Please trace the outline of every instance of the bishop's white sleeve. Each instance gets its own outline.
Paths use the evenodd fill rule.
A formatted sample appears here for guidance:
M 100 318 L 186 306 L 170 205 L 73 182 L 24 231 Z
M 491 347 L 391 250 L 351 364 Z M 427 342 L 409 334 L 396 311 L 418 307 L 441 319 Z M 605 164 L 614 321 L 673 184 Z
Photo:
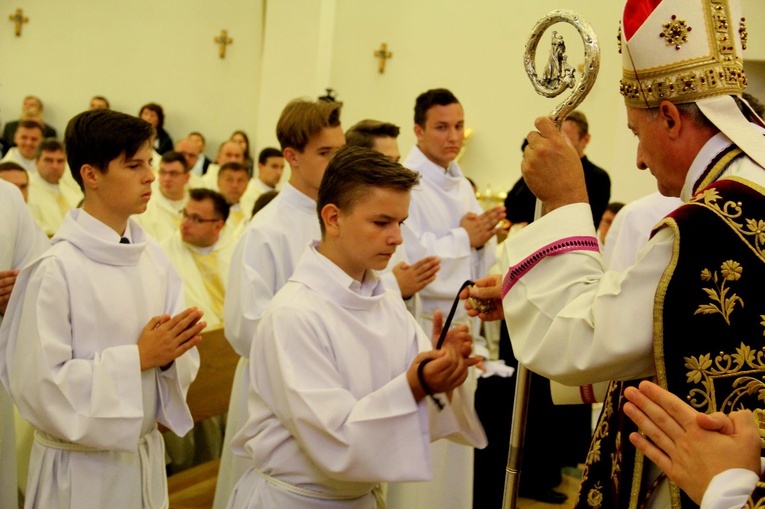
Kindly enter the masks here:
M 504 243 L 504 266 L 510 267 L 503 284 L 503 303 L 508 330 L 516 357 L 531 370 L 566 385 L 582 385 L 612 379 L 627 380 L 655 374 L 652 351 L 654 296 L 661 277 L 671 258 L 674 239 L 670 229 L 661 230 L 645 248 L 635 265 L 622 272 L 605 272 L 598 247 L 589 250 L 574 246 L 581 242 L 597 246 L 588 204 L 582 203 L 559 208 L 523 229 Z
M 22 416 L 37 428 L 65 440 L 92 447 L 113 450 L 133 450 L 140 435 L 143 415 L 140 362 L 137 345 L 114 346 L 94 353 L 92 358 L 72 358 L 72 331 L 70 327 L 67 285 L 58 261 L 50 258 L 42 260 L 32 271 L 22 272 L 16 291 L 12 295 L 8 316 L 0 329 L 0 350 L 3 355 L 1 375 L 9 384 L 11 393 Z
M 746 469 L 729 469 L 715 476 L 708 486 L 701 503 L 700 509 L 741 509 L 746 503 L 749 497 L 755 488 L 759 478 L 754 472 Z M 765 459 L 761 459 L 761 470 L 765 470 Z

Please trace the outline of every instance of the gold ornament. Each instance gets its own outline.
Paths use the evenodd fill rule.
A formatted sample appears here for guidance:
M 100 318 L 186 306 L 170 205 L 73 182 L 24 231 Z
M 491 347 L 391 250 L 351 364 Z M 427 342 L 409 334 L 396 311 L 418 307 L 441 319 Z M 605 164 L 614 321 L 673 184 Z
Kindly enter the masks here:
M 740 23 L 739 32 L 741 40 L 742 45 L 742 49 L 746 50 L 747 46 L 748 34 L 746 27 L 745 20 L 746 22 L 745 18 L 742 17 Z
M 665 39 L 667 47 L 674 45 L 676 50 L 680 50 L 681 45 L 687 42 L 688 38 L 688 33 L 692 31 L 692 27 L 686 25 L 686 20 L 678 20 L 676 16 L 672 14 L 671 21 L 663 24 L 664 31 L 658 35 Z

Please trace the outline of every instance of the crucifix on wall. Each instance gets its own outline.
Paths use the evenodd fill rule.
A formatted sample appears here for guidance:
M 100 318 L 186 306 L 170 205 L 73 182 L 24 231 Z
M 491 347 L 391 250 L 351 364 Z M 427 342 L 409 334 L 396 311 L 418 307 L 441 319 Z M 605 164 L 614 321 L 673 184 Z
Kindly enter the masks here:
M 9 16 L 9 20 L 15 22 L 15 34 L 18 38 L 21 34 L 22 30 L 22 23 L 28 23 L 29 19 L 23 15 L 23 10 L 20 8 L 18 8 L 15 13 Z
M 214 42 L 219 45 L 219 55 L 221 59 L 225 58 L 226 50 L 227 46 L 233 43 L 233 39 L 229 38 L 226 30 L 222 28 L 220 36 L 219 36 L 214 39 Z
M 392 58 L 392 53 L 387 50 L 387 44 L 382 42 L 380 49 L 374 52 L 374 56 L 379 59 L 379 73 L 384 73 L 385 69 L 386 60 Z

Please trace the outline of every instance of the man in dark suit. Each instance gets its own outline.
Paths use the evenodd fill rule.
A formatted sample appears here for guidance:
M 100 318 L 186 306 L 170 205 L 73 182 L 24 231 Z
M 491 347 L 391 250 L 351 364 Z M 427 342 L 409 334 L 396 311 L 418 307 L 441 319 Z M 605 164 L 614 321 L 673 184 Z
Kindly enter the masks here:
M 38 122 L 43 129 L 43 138 L 55 138 L 57 134 L 55 129 L 51 126 L 45 123 L 42 118 L 43 110 L 43 104 L 41 100 L 35 96 L 27 96 L 24 100 L 20 119 L 6 123 L 2 135 L 2 146 L 3 154 L 7 153 L 10 148 L 17 145 L 14 141 L 14 135 L 18 127 L 20 120 L 32 120 Z

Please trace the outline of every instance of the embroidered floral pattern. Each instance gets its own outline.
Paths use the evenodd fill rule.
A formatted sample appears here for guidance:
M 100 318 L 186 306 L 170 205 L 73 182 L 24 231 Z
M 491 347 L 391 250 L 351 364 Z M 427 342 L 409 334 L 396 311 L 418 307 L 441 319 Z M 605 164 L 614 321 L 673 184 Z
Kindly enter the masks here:
M 610 418 L 613 414 L 615 404 L 614 399 L 619 392 L 620 383 L 610 382 L 603 404 L 603 410 L 594 433 L 594 437 L 587 455 L 585 466 L 582 475 L 582 481 L 580 485 L 580 500 L 582 497 L 582 492 L 589 477 L 590 472 L 590 468 L 600 461 L 602 452 L 602 442 L 609 434 L 609 422 Z M 603 496 L 602 491 L 602 486 L 599 481 L 586 493 L 586 499 L 589 506 L 594 508 L 598 508 L 602 507 Z M 621 458 L 620 438 L 618 437 L 617 442 L 619 451 L 618 458 Z M 612 464 L 612 475 L 611 479 L 614 483 L 619 481 L 613 475 L 614 469 Z M 612 461 L 614 460 L 613 454 L 611 455 Z
M 586 460 L 587 464 L 593 464 L 600 461 L 601 451 L 601 439 L 608 434 L 607 433 L 608 426 L 606 422 L 601 422 L 601 423 L 597 430 L 597 439 L 593 443 L 588 452 Z
M 758 426 L 758 432 L 762 442 L 763 442 L 763 447 L 765 447 L 765 409 L 758 408 L 753 410 L 753 414 Z
M 741 234 L 750 244 L 761 259 L 765 262 L 765 220 L 761 219 L 743 218 L 743 222 L 739 222 L 742 218 L 743 214 L 742 204 L 739 202 L 727 201 L 721 206 L 718 202 L 721 198 L 716 189 L 712 188 L 707 188 L 694 196 L 689 203 L 695 203 L 707 207 L 722 217 L 725 222 Z
M 622 451 L 621 438 L 622 440 L 621 432 L 618 432 L 616 436 L 615 449 L 611 456 L 611 460 L 612 464 L 611 469 L 611 478 L 613 483 L 617 490 L 619 486 L 619 475 L 621 471 L 620 467 L 622 459 Z
M 730 325 L 730 316 L 738 302 L 743 308 L 744 302 L 738 295 L 734 293 L 728 296 L 730 289 L 725 283 L 740 280 L 744 268 L 737 262 L 732 260 L 728 260 L 722 263 L 719 277 L 717 271 L 712 272 L 708 269 L 703 269 L 700 276 L 702 281 L 713 282 L 715 288 L 701 288 L 707 294 L 713 303 L 699 305 L 694 315 L 701 314 L 714 314 L 718 313 L 722 315 L 727 324 Z
M 765 244 L 765 221 L 761 220 L 746 219 L 747 226 L 746 224 L 747 229 L 754 237 L 758 245 Z
M 721 352 L 713 358 L 711 354 L 707 354 L 697 357 L 685 357 L 685 366 L 688 370 L 686 379 L 689 384 L 701 385 L 701 388 L 694 388 L 690 390 L 687 397 L 689 404 L 700 411 L 708 413 L 719 411 L 728 412 L 742 408 L 741 398 L 756 395 L 758 400 L 765 401 L 765 350 L 754 350 L 742 342 L 734 354 L 728 354 Z M 730 394 L 721 402 L 717 403 L 714 384 L 716 379 L 730 379 L 734 374 L 736 379 L 732 382 Z
M 603 496 L 601 492 L 602 488 L 601 483 L 596 483 L 595 487 L 590 490 L 587 495 L 587 503 L 589 507 L 596 509 L 601 509 L 603 501 Z

